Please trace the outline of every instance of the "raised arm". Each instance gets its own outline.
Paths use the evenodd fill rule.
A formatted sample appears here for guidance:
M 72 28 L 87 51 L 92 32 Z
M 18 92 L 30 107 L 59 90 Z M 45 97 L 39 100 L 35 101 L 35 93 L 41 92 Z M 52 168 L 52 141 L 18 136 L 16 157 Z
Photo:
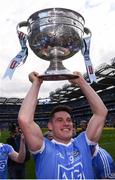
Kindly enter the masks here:
M 9 157 L 14 161 L 18 162 L 19 163 L 23 163 L 25 160 L 26 154 L 25 141 L 24 137 L 22 134 L 21 137 L 20 144 L 19 153 L 15 151 L 12 151 L 14 152 L 10 154 Z
M 79 72 L 74 72 L 74 74 L 78 75 L 78 78 L 75 79 L 70 81 L 71 83 L 76 84 L 79 86 L 84 95 L 87 99 L 93 114 L 89 122 L 87 127 L 86 132 L 88 139 L 94 142 L 98 142 L 99 139 L 101 135 L 105 122 L 107 114 L 107 109 L 101 99 L 98 95 L 93 89 L 86 81 L 83 77 Z
M 43 80 L 39 78 L 39 75 L 35 72 L 33 72 L 29 75 L 29 79 L 32 83 L 32 85 L 24 100 L 23 101 L 19 112 L 18 119 L 19 124 L 24 134 L 26 141 L 28 145 L 28 147 L 31 151 L 35 151 L 40 149 L 43 143 L 43 136 L 42 132 L 40 128 L 34 121 L 34 116 L 37 103 L 37 101 L 39 90 Z

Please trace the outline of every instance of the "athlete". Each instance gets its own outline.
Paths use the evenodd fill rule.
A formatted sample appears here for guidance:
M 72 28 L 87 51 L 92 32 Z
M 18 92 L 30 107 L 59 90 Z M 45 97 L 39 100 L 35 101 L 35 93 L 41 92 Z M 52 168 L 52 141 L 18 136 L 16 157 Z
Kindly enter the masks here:
M 36 166 L 36 178 L 39 179 L 94 179 L 94 174 L 92 166 L 92 157 L 90 149 L 90 145 L 95 145 L 99 140 L 105 123 L 106 117 L 108 111 L 104 104 L 100 98 L 79 72 L 74 72 L 77 78 L 70 80 L 70 83 L 79 86 L 84 95 L 87 99 L 92 111 L 92 116 L 89 122 L 87 127 L 86 132 L 81 133 L 77 138 L 72 139 L 73 129 L 73 121 L 71 117 L 71 111 L 69 107 L 63 106 L 59 106 L 54 109 L 51 113 L 51 117 L 50 117 L 48 125 L 48 129 L 53 132 L 53 140 L 51 141 L 44 137 L 42 132 L 39 126 L 35 123 L 34 119 L 34 115 L 37 104 L 38 93 L 40 89 L 43 79 L 39 77 L 39 73 L 33 72 L 29 74 L 29 78 L 32 83 L 32 85 L 30 89 L 22 103 L 19 113 L 18 118 L 19 124 L 24 134 L 27 143 L 29 148 L 34 155 Z
M 95 174 L 95 178 L 98 179 L 115 179 L 115 162 L 114 162 L 112 157 L 111 156 L 106 150 L 102 148 L 97 144 L 95 150 L 93 157 L 92 163 L 93 161 L 93 166 Z
M 23 134 L 21 137 L 20 148 L 19 153 L 16 152 L 11 145 L 5 144 L 0 143 L 0 179 L 7 179 L 7 165 L 8 157 L 12 159 L 14 161 L 19 162 L 17 163 L 22 163 L 25 159 L 26 152 L 25 151 L 25 142 Z

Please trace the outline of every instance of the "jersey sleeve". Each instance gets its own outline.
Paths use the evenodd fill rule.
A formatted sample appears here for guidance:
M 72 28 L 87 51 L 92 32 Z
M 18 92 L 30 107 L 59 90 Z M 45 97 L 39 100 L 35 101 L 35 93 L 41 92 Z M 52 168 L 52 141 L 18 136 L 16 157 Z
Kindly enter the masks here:
M 4 144 L 4 147 L 8 155 L 12 154 L 14 152 L 14 148 L 10 145 L 8 144 Z

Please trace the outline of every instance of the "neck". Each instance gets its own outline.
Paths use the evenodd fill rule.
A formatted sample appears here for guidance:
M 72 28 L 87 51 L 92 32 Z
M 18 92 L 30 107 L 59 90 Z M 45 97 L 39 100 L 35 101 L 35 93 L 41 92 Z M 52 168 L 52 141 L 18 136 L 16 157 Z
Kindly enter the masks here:
M 65 144 L 65 145 L 71 142 L 72 139 L 65 140 L 59 139 L 58 139 L 54 137 L 54 139 L 53 140 L 59 143 Z

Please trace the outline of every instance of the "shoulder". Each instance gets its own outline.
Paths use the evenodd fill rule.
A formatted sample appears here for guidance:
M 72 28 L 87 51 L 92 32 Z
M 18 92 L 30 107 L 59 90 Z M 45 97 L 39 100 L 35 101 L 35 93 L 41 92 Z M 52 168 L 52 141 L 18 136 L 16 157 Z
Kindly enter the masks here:
M 29 151 L 34 155 L 41 154 L 46 151 L 47 148 L 47 152 L 52 149 L 54 143 L 48 139 L 46 138 L 44 138 L 43 143 L 41 147 L 41 148 L 36 151 Z
M 11 145 L 7 144 L 3 144 L 3 148 L 8 152 L 10 153 L 14 151 L 14 149 Z
M 93 165 L 98 173 L 100 174 L 100 176 L 109 179 L 107 178 L 114 179 L 115 177 L 115 164 L 113 159 L 109 153 L 104 149 L 100 147 L 99 148 L 97 154 L 94 156 L 93 161 Z
M 104 149 L 103 148 L 99 148 L 99 149 L 98 153 L 101 159 L 103 158 L 107 160 L 106 161 L 110 162 L 109 163 L 113 162 L 113 158 L 112 157 L 109 153 L 110 152 L 108 152 Z
M 85 141 L 86 143 L 86 137 L 85 132 L 80 133 L 75 139 L 74 137 L 74 141 L 81 142 Z
M 104 149 L 100 147 L 99 147 L 97 152 L 95 156 L 94 155 L 94 159 L 96 162 L 99 161 L 97 162 L 103 165 L 106 164 L 106 167 L 107 165 L 110 166 L 108 165 L 113 166 L 113 164 L 115 169 L 115 166 L 112 156 Z

